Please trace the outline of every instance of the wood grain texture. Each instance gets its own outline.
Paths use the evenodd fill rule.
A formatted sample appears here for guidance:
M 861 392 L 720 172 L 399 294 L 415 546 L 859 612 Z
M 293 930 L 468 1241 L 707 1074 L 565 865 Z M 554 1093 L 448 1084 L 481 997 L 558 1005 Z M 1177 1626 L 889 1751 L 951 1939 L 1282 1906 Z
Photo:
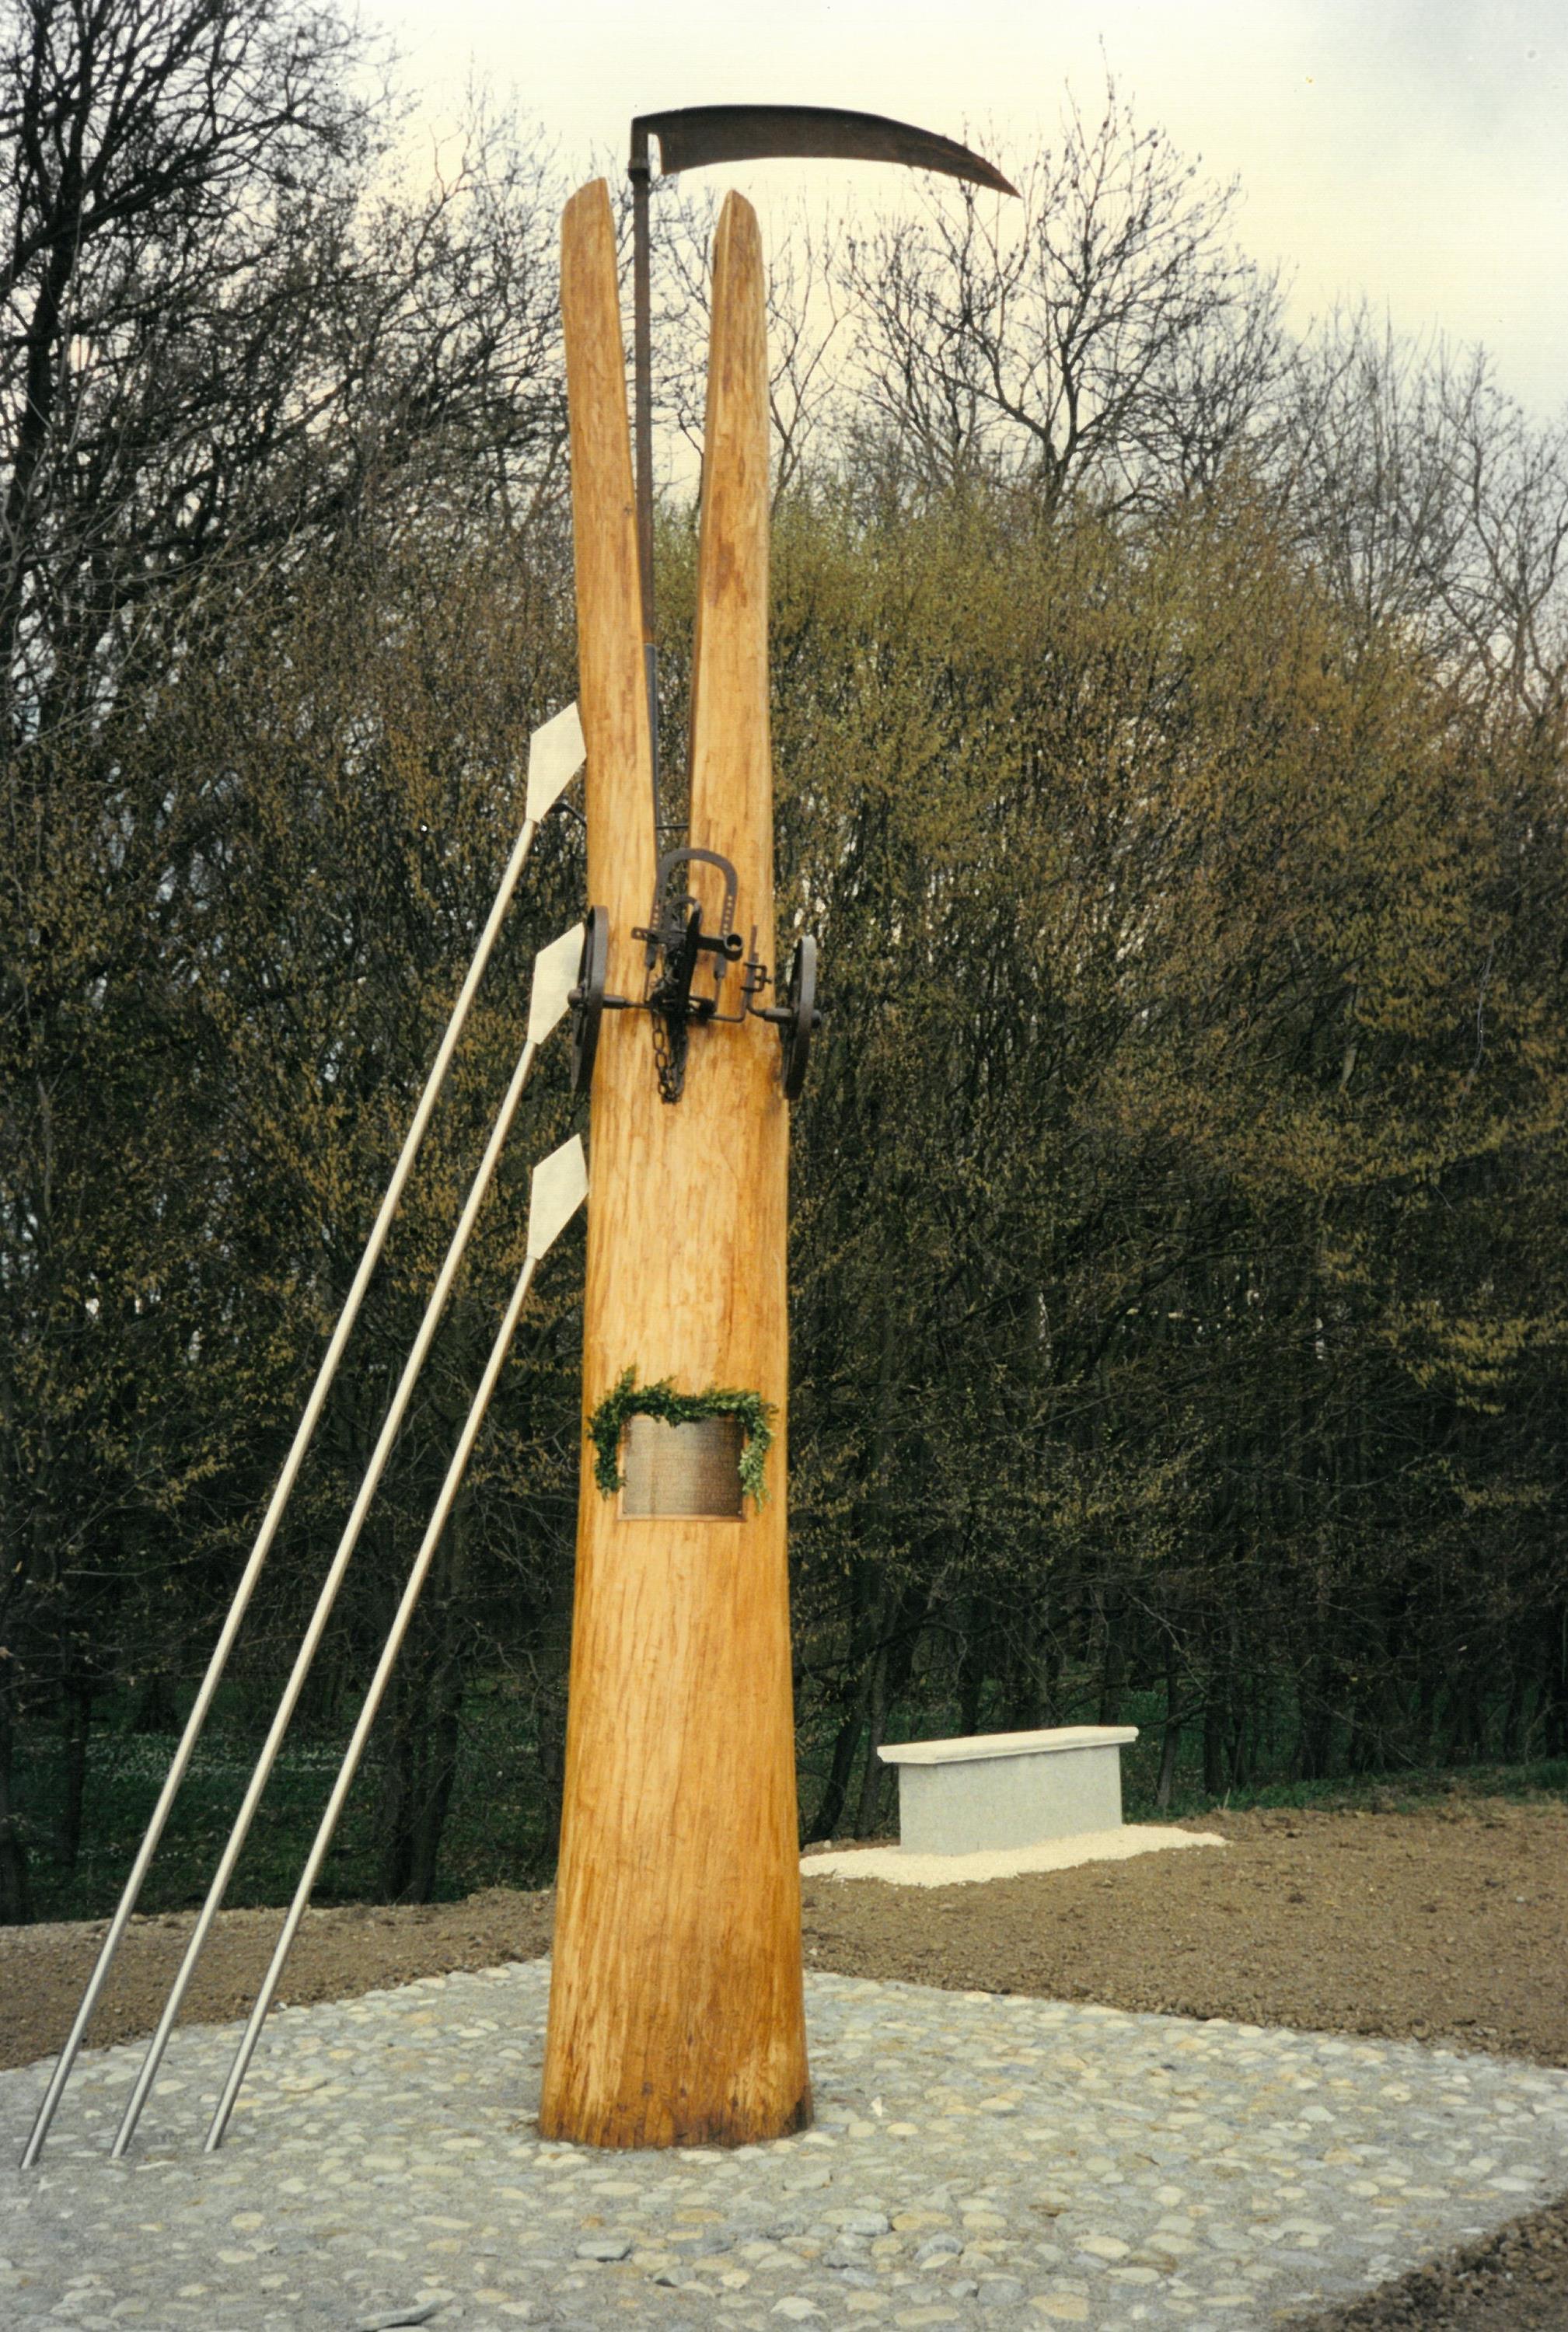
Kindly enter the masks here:
M 803 2016 L 787 1568 L 787 1107 L 779 1090 L 779 1040 L 762 1022 L 693 1030 L 684 1100 L 668 1106 L 658 1096 L 646 1015 L 607 1014 L 593 1086 L 584 1354 L 584 1420 L 627 1368 L 694 1393 L 715 1384 L 758 1390 L 778 1410 L 765 1504 L 733 1520 L 623 1516 L 582 1466 L 561 1847 L 541 2125 L 545 2135 L 609 2146 L 752 2141 L 798 2128 L 810 2117 Z M 730 856 L 739 874 L 738 926 L 772 961 L 772 795 L 767 693 L 768 429 L 761 259 L 755 215 L 731 195 L 716 236 L 692 750 L 692 840 Z M 568 358 L 591 897 L 612 913 L 611 989 L 640 995 L 642 974 L 625 933 L 648 913 L 653 862 L 630 458 L 609 202 L 601 184 L 575 196 L 563 221 L 562 292 Z M 738 1009 L 739 972 L 730 973 L 723 1008 Z

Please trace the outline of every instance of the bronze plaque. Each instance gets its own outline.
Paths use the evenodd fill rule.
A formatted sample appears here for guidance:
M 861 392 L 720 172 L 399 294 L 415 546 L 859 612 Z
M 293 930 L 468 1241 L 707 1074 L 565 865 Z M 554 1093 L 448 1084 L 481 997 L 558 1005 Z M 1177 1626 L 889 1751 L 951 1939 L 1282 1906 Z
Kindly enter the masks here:
M 674 1424 L 645 1415 L 634 1415 L 627 1422 L 621 1447 L 621 1512 L 624 1516 L 699 1516 L 736 1518 L 743 1512 L 740 1467 L 743 1431 L 739 1419 L 722 1416 Z

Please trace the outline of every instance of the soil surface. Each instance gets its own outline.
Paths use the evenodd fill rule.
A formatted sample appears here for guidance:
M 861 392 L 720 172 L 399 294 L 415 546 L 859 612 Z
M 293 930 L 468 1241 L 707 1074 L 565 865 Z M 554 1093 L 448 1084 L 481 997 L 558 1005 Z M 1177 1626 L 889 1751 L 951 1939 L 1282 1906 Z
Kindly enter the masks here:
M 844 1878 L 805 1882 L 807 1964 L 931 1984 L 1095 2001 L 1120 2008 L 1452 2043 L 1568 2067 L 1568 1809 L 1461 1800 L 1451 1811 L 1396 1814 L 1263 1811 L 1205 1816 L 1196 1824 L 1228 1840 L 1224 1851 L 1198 1849 L 966 1887 L 909 1889 Z
M 307 1912 L 279 1989 L 282 2002 L 299 2005 L 345 1999 L 435 1974 L 485 1968 L 549 1952 L 554 1896 L 492 1888 L 459 1903 L 416 1907 L 341 1907 Z M 0 2067 L 14 2067 L 56 2051 L 72 2025 L 108 1922 L 0 1926 Z M 194 1915 L 171 1913 L 131 1921 L 85 2040 L 89 2046 L 112 2046 L 152 2032 L 194 1923 Z M 265 1973 L 282 1921 L 282 1911 L 266 1909 L 221 1913 L 185 1997 L 182 2023 L 222 2022 L 247 2017 Z
M 808 1966 L 953 1988 L 1093 2000 L 1114 2007 L 1447 2043 L 1568 2067 L 1568 1808 L 1459 1799 L 1422 1812 L 1260 1811 L 1204 1816 L 1228 1846 L 950 1888 L 895 1888 L 876 1881 L 806 1877 L 803 1890 Z M 282 1989 L 292 2003 L 339 1999 L 430 1974 L 483 1967 L 549 1949 L 552 1897 L 494 1888 L 453 1906 L 328 1908 L 307 1916 Z M 1568 2332 L 1568 2198 L 1313 2327 L 1320 2332 Z M 94 1924 L 0 1929 L 0 2066 L 24 2064 L 56 2049 L 69 2025 L 104 1928 Z M 192 1922 L 171 1915 L 133 1922 L 89 2039 L 99 2045 L 149 2032 Z M 270 1954 L 279 1913 L 223 1914 L 186 1998 L 187 2021 L 226 2021 L 246 2013 Z

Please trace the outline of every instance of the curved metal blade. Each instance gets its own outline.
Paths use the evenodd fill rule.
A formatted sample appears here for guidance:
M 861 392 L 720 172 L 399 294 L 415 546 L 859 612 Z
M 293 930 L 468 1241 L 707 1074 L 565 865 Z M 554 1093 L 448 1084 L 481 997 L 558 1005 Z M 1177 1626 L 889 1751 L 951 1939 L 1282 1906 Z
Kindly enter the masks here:
M 994 167 L 955 140 L 885 117 L 837 109 L 771 105 L 732 104 L 688 108 L 636 117 L 632 124 L 633 167 L 646 156 L 648 135 L 658 138 L 663 176 L 714 163 L 787 157 L 831 158 L 886 162 L 942 173 L 1013 196 L 1018 191 Z
M 586 1161 L 580 1138 L 575 1135 L 532 1169 L 525 1255 L 533 1261 L 542 1257 L 588 1193 Z

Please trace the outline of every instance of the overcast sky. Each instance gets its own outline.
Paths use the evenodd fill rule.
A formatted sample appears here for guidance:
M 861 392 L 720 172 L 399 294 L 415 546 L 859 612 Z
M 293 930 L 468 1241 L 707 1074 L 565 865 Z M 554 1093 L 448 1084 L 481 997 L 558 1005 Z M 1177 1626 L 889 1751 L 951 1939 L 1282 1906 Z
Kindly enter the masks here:
M 1340 301 L 1367 296 L 1401 328 L 1488 346 L 1501 382 L 1544 418 L 1568 406 L 1568 0 L 1081 0 L 1072 7 L 1006 0 L 771 0 L 766 7 L 708 0 L 366 0 L 404 52 L 406 77 L 435 123 L 449 119 L 472 73 L 548 126 L 573 172 L 623 155 L 632 112 L 736 100 L 827 103 L 893 114 L 980 145 L 1051 136 L 1068 83 L 1086 110 L 1101 97 L 1107 65 L 1143 124 L 1160 124 L 1216 178 L 1240 178 L 1239 238 L 1253 257 L 1286 266 L 1297 324 Z M 819 163 L 703 174 L 714 187 L 741 184 L 768 216 L 770 194 L 808 173 L 821 200 L 852 188 L 890 199 L 894 174 Z

